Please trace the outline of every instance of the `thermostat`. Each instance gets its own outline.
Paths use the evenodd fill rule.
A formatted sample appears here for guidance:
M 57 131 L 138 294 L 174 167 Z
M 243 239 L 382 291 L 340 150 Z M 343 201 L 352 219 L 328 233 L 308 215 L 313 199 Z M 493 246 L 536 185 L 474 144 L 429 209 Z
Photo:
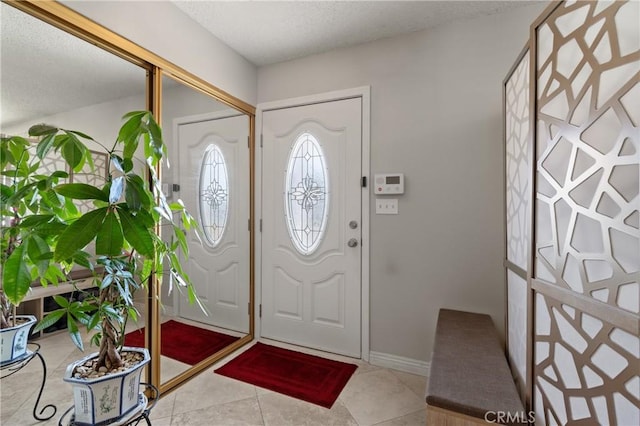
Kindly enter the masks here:
M 375 174 L 374 184 L 374 193 L 383 195 L 390 194 L 404 194 L 404 173 L 389 173 L 387 174 Z

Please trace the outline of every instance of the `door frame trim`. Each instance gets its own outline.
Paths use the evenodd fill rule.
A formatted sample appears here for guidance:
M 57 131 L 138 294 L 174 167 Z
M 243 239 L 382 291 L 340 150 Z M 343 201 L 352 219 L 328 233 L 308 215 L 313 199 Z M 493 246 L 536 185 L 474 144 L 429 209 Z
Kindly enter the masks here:
M 299 97 L 261 103 L 257 104 L 256 113 L 255 139 L 256 143 L 255 180 L 254 184 L 256 189 L 255 195 L 256 217 L 253 226 L 258 231 L 254 234 L 256 239 L 255 266 L 255 298 L 257 302 L 254 306 L 255 330 L 256 339 L 261 337 L 261 323 L 260 312 L 262 289 L 261 273 L 262 269 L 262 235 L 260 231 L 260 222 L 262 214 L 262 150 L 260 149 L 263 113 L 267 111 L 356 98 L 360 98 L 362 103 L 361 117 L 362 135 L 361 155 L 362 175 L 367 177 L 367 188 L 361 188 L 361 216 L 362 220 L 361 267 L 361 359 L 368 362 L 370 354 L 370 207 L 370 105 L 370 86 L 363 86 L 354 88 L 334 91 Z

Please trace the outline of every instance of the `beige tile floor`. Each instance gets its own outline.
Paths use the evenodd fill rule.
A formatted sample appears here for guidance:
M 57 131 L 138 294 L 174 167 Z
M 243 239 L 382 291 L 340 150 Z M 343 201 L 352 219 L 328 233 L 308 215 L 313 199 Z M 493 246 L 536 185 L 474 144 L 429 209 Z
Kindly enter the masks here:
M 311 350 L 265 341 L 268 345 L 273 344 L 334 359 L 358 363 L 358 368 L 331 409 L 327 409 L 261 388 L 215 374 L 213 370 L 248 348 L 244 347 L 227 359 L 206 370 L 176 390 L 163 396 L 151 413 L 152 425 L 159 426 L 265 425 L 271 426 L 300 425 L 358 425 L 403 426 L 422 425 L 426 423 L 424 396 L 426 381 L 425 377 L 379 367 L 335 355 L 323 354 Z M 67 364 L 79 358 L 78 353 L 71 345 L 65 333 L 39 339 L 47 365 L 47 381 L 40 407 L 50 403 L 57 405 L 58 413 L 50 421 L 38 422 L 31 415 L 42 375 L 42 365 L 35 359 L 19 372 L 0 381 L 0 425 L 5 426 L 42 425 L 57 425 L 61 414 L 69 407 L 72 399 L 71 387 L 61 380 Z M 163 366 L 169 365 L 171 360 L 163 360 Z

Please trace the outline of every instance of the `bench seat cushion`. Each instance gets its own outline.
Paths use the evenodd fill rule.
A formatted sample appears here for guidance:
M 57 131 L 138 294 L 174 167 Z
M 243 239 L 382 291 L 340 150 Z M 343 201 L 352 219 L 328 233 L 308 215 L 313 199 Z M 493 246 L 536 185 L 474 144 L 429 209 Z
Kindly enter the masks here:
M 490 412 L 520 413 L 523 418 L 524 409 L 519 397 L 496 330 L 491 319 L 488 315 L 446 309 L 441 309 L 438 319 L 426 401 L 428 405 L 482 419 Z

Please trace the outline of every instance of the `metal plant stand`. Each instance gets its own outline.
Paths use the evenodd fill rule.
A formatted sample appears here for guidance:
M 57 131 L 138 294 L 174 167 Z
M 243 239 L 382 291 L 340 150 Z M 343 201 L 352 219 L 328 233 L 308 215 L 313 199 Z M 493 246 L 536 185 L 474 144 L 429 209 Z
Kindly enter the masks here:
M 57 413 L 57 407 L 52 404 L 45 405 L 38 413 L 37 409 L 45 386 L 47 373 L 46 364 L 43 356 L 39 353 L 40 347 L 39 343 L 27 342 L 27 352 L 21 357 L 16 359 L 10 363 L 1 366 L 0 369 L 2 372 L 1 378 L 9 377 L 17 372 L 27 365 L 30 361 L 36 357 L 40 358 L 43 370 L 42 380 L 39 392 L 33 410 L 33 417 L 39 421 L 43 421 L 51 419 Z M 53 410 L 51 414 L 47 416 L 42 416 L 45 411 L 50 408 Z
M 154 408 L 159 398 L 159 390 L 154 386 L 148 383 L 141 383 L 139 384 L 147 389 L 151 395 L 151 403 L 144 394 L 140 394 L 140 404 L 133 411 L 116 421 L 108 423 L 109 425 L 118 426 L 134 426 L 140 424 L 140 422 L 144 420 L 148 426 L 153 426 L 149 418 L 150 411 Z M 74 407 L 72 406 L 63 413 L 58 423 L 58 426 L 74 426 L 77 424 L 75 421 Z M 69 421 L 65 423 L 65 417 L 70 416 Z

